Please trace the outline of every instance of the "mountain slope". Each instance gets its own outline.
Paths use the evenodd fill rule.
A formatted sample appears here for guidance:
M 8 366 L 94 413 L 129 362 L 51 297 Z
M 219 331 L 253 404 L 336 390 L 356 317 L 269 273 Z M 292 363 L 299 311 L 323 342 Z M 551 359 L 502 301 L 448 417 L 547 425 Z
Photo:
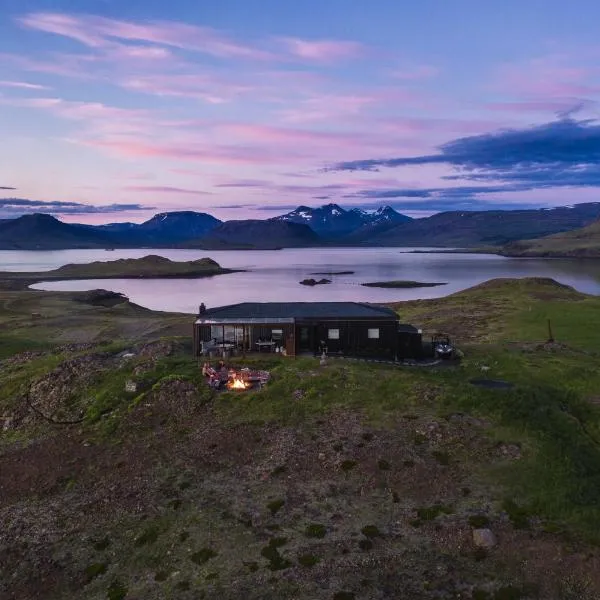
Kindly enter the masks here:
M 373 245 L 451 247 L 470 247 L 490 245 L 501 246 L 518 240 L 542 237 L 586 226 L 600 217 L 600 203 L 588 203 L 568 207 L 534 210 L 451 212 L 440 213 L 424 219 L 417 219 L 399 225 L 382 233 L 362 240 Z
M 529 257 L 567 257 L 600 258 L 600 219 L 590 225 L 582 228 L 537 239 L 514 242 L 503 247 L 500 253 L 506 256 Z
M 207 213 L 188 211 L 175 211 L 157 214 L 147 221 L 140 224 L 128 223 L 115 223 L 90 227 L 94 229 L 105 231 L 120 237 L 117 245 L 152 245 L 158 247 L 172 245 L 201 237 L 223 222 Z
M 303 247 L 319 245 L 321 239 L 310 227 L 304 224 L 274 220 L 236 220 L 223 223 L 198 240 L 184 243 L 183 247 L 210 249 L 228 248 L 253 249 L 267 249 L 283 247 Z
M 353 233 L 365 227 L 397 223 L 411 219 L 398 213 L 389 206 L 381 207 L 372 213 L 356 208 L 346 210 L 335 204 L 331 203 L 317 208 L 312 208 L 305 206 L 300 206 L 291 212 L 274 218 L 273 220 L 291 222 L 309 225 L 316 233 L 323 237 L 337 239 Z
M 0 222 L 0 249 L 23 250 L 87 249 L 92 248 L 105 248 L 114 245 L 115 238 L 110 232 L 92 229 L 84 226 L 64 223 L 49 215 L 43 214 L 33 214 Z

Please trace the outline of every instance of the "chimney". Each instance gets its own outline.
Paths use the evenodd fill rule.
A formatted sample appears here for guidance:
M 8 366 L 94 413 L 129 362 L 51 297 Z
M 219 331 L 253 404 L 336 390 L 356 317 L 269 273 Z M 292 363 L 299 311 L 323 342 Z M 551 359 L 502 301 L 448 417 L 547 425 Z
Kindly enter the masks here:
M 206 307 L 204 303 L 201 303 L 199 307 L 199 315 L 204 315 L 206 312 Z

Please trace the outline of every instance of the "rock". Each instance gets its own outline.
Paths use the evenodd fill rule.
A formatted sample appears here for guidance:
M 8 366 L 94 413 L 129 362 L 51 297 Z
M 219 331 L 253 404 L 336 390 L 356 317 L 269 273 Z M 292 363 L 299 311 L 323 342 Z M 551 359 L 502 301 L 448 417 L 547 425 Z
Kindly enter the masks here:
M 479 548 L 483 548 L 487 549 L 492 548 L 496 546 L 497 542 L 495 534 L 489 529 L 484 528 L 482 529 L 477 529 L 473 530 L 473 541 L 475 546 Z
M 129 380 L 125 382 L 125 391 L 128 392 L 133 393 L 137 392 L 137 383 L 133 381 Z

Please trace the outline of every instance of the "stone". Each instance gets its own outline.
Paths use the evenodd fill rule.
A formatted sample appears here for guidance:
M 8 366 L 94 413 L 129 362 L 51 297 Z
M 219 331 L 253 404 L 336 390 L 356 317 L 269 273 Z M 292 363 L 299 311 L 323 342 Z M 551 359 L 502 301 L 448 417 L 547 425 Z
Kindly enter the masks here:
M 479 548 L 483 548 L 487 549 L 492 548 L 496 546 L 497 542 L 495 534 L 489 529 L 484 528 L 482 529 L 477 529 L 473 530 L 473 541 L 475 546 Z
M 137 383 L 133 381 L 129 380 L 125 383 L 125 390 L 126 392 L 135 393 L 137 390 Z

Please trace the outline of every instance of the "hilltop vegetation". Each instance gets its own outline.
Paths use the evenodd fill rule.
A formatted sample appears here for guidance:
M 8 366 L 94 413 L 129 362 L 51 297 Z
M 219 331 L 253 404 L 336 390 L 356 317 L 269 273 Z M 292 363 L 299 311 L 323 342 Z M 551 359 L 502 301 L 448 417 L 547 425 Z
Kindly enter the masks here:
M 10 291 L 0 309 L 1 342 L 16 351 L 18 339 L 44 341 L 49 347 L 5 359 L 0 374 L 0 414 L 9 419 L 0 433 L 0 592 L 1 598 L 104 598 L 335 599 L 353 598 L 594 600 L 600 592 L 599 530 L 600 436 L 598 349 L 600 301 L 549 280 L 496 280 L 447 298 L 397 304 L 402 320 L 424 328 L 427 334 L 446 329 L 466 355 L 460 366 L 428 369 L 380 365 L 332 359 L 322 368 L 316 359 L 288 359 L 267 355 L 245 359 L 244 365 L 271 370 L 271 382 L 260 392 L 214 394 L 203 382 L 189 345 L 190 315 L 155 315 L 123 300 L 111 307 L 97 306 L 86 296 Z M 469 384 L 477 376 L 511 381 L 513 389 L 488 390 Z M 473 529 L 491 529 L 498 542 L 487 549 L 474 545 Z M 547 343 L 547 319 L 551 319 L 555 343 Z M 136 391 L 126 391 L 127 381 L 136 383 Z M 64 346 L 76 340 L 92 345 Z M 31 323 L 33 309 L 43 316 Z
M 506 256 L 525 257 L 561 257 L 584 258 L 600 258 L 600 220 L 592 224 L 585 227 L 533 240 L 518 241 L 503 247 L 501 253 Z

